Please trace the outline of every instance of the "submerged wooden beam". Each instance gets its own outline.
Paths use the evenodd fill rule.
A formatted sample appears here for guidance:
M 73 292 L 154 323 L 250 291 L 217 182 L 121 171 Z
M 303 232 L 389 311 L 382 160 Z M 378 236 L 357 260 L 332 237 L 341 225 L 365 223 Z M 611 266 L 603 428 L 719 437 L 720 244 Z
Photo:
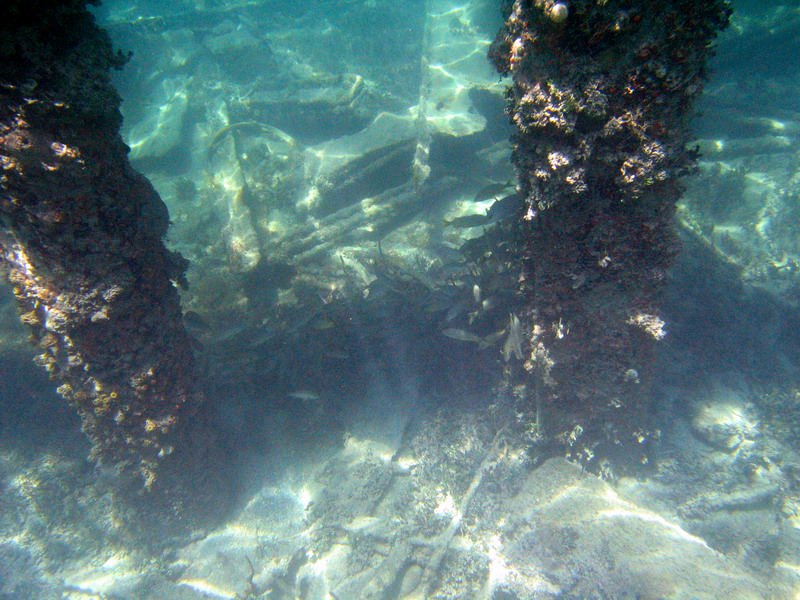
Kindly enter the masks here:
M 451 178 L 442 178 L 435 181 L 429 181 L 418 190 L 413 180 L 371 197 L 352 202 L 335 212 L 311 224 L 304 224 L 291 230 L 284 236 L 267 244 L 267 255 L 282 258 L 297 266 L 313 262 L 323 254 L 341 246 L 365 240 L 380 240 L 400 224 L 405 223 L 421 211 L 428 202 L 433 202 L 440 195 L 456 184 Z

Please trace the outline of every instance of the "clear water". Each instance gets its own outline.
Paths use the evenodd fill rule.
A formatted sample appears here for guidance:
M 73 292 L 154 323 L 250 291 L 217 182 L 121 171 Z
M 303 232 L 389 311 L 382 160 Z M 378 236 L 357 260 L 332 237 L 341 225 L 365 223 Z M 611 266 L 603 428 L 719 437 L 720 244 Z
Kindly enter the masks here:
M 254 2 L 106 2 L 95 11 L 118 47 L 133 50 L 133 59 L 116 77 L 132 164 L 152 181 L 170 210 L 168 245 L 192 261 L 182 304 L 207 377 L 212 420 L 230 453 L 237 502 L 195 535 L 155 549 L 141 544 L 123 510 L 110 500 L 114 476 L 86 462 L 87 448 L 76 418 L 34 366 L 11 301 L 3 305 L 0 392 L 0 598 L 384 598 L 794 598 L 800 591 L 800 538 L 798 472 L 800 223 L 800 9 L 792 3 L 735 2 L 732 26 L 722 37 L 694 128 L 704 157 L 680 204 L 676 225 L 685 241 L 665 300 L 668 328 L 652 398 L 662 436 L 651 469 L 637 478 L 602 470 L 603 479 L 538 449 L 540 430 L 503 384 L 502 372 L 517 360 L 510 340 L 516 271 L 483 233 L 507 227 L 500 200 L 513 194 L 514 179 L 502 82 L 484 57 L 502 19 L 496 3 L 481 0 Z

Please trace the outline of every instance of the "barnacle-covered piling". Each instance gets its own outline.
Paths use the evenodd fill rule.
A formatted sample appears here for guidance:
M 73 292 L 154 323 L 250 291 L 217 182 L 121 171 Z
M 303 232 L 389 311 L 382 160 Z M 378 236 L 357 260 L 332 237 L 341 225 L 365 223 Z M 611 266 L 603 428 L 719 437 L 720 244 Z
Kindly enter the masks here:
M 623 462 L 646 459 L 646 442 L 652 434 L 646 415 L 655 344 L 666 334 L 659 307 L 667 270 L 678 247 L 672 216 L 682 190 L 680 179 L 694 168 L 697 154 L 687 147 L 692 106 L 702 89 L 713 39 L 727 25 L 730 12 L 727 2 L 719 0 L 539 0 L 506 2 L 506 20 L 489 54 L 499 72 L 513 77 L 508 112 L 517 128 L 513 158 L 527 203 L 523 226 L 526 236 L 522 289 L 529 311 L 531 354 L 525 364 L 549 434 L 564 441 L 570 455 L 585 462 L 615 455 Z
M 185 260 L 166 249 L 162 240 L 169 224 L 166 208 L 148 180 L 131 168 L 120 134 L 119 97 L 110 83 L 110 70 L 124 65 L 125 57 L 113 51 L 110 41 L 86 9 L 87 1 L 9 0 L 0 8 L 0 187 L 0 247 L 3 270 L 12 286 L 24 321 L 31 328 L 40 353 L 35 360 L 59 383 L 58 391 L 78 410 L 95 458 L 139 476 L 148 488 L 189 443 L 199 463 L 209 446 L 188 439 L 183 432 L 204 396 L 196 383 L 190 341 L 182 325 L 179 298 L 173 283 L 182 280 Z

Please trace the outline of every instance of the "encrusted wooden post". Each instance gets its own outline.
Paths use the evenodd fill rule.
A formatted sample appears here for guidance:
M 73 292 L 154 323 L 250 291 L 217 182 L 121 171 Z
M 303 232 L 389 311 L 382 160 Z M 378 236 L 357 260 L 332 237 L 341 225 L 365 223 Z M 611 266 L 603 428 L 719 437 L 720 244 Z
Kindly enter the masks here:
M 565 442 L 568 454 L 587 463 L 616 455 L 617 463 L 646 460 L 646 440 L 653 435 L 648 424 L 648 395 L 655 345 L 667 333 L 658 308 L 667 270 L 678 248 L 672 214 L 682 190 L 680 179 L 694 168 L 697 154 L 687 147 L 692 106 L 702 89 L 713 39 L 728 24 L 729 3 L 719 0 L 520 0 L 505 3 L 506 21 L 489 54 L 500 73 L 512 75 L 508 112 L 516 128 L 514 159 L 522 191 L 527 199 L 523 292 L 529 312 L 531 354 L 526 364 L 548 437 Z
M 167 209 L 149 182 L 129 166 L 126 147 L 120 138 L 120 99 L 110 83 L 109 71 L 125 63 L 86 9 L 87 0 L 7 0 L 0 9 L 0 243 L 2 266 L 19 304 L 23 321 L 32 328 L 32 340 L 41 350 L 36 360 L 57 382 L 59 391 L 79 412 L 95 458 L 141 478 L 147 489 L 153 486 L 160 471 L 185 469 L 188 462 L 203 462 L 211 447 L 186 432 L 203 399 L 195 375 L 189 339 L 183 327 L 178 294 L 173 283 L 182 280 L 185 260 L 166 249 L 162 241 L 168 226 Z M 202 476 L 194 482 L 202 487 Z

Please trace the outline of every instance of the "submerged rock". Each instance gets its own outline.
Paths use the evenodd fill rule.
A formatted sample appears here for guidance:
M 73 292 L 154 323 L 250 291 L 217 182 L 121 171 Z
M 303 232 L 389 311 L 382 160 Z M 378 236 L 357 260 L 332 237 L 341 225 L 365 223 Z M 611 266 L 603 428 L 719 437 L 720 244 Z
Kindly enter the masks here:
M 698 407 L 692 420 L 692 430 L 701 439 L 713 447 L 726 452 L 731 452 L 735 450 L 748 440 L 752 440 L 757 433 L 757 424 L 749 415 L 748 409 L 734 398 L 730 400 L 718 400 L 703 404 Z
M 151 99 L 151 105 L 149 110 L 142 119 L 133 125 L 128 136 L 128 143 L 131 149 L 130 156 L 132 161 L 162 158 L 177 148 L 182 141 L 184 119 L 189 103 L 189 98 L 187 88 L 188 80 L 182 76 L 163 80 Z

